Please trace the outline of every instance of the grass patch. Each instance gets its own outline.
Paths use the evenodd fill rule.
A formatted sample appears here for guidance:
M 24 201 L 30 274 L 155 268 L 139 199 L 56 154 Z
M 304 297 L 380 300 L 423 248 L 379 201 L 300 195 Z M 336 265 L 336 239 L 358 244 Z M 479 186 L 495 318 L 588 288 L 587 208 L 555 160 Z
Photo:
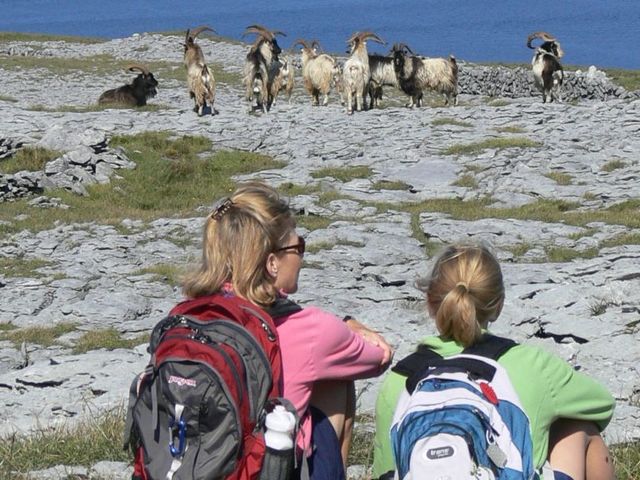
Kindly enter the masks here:
M 277 187 L 280 194 L 286 197 L 295 197 L 299 195 L 308 195 L 316 193 L 319 191 L 317 186 L 296 184 L 292 182 L 286 182 Z
M 73 354 L 78 354 L 100 349 L 113 350 L 120 348 L 129 349 L 145 343 L 149 343 L 149 334 L 142 334 L 134 338 L 130 339 L 123 338 L 120 332 L 114 328 L 108 328 L 99 330 L 85 332 L 77 341 L 73 349 Z
M 356 415 L 353 433 L 352 442 L 347 463 L 349 465 L 360 465 L 371 466 L 373 462 L 373 450 L 375 431 L 375 420 L 373 415 L 360 415 Z
M 372 185 L 372 189 L 381 190 L 406 191 L 408 191 L 412 188 L 411 185 L 401 181 L 396 181 L 382 180 L 376 182 Z
M 343 239 L 339 239 L 335 241 L 326 241 L 316 242 L 311 244 L 307 246 L 307 251 L 310 253 L 317 253 L 323 250 L 329 250 L 338 245 L 345 246 L 352 246 L 360 248 L 364 247 L 366 245 L 362 242 L 358 241 L 354 241 Z
M 6 159 L 0 160 L 0 173 L 11 174 L 21 171 L 29 171 L 31 172 L 43 170 L 46 163 L 61 156 L 61 152 L 50 150 L 40 147 L 23 147 L 10 157 Z
M 552 223 L 563 223 L 576 226 L 584 226 L 593 222 L 599 222 L 616 225 L 623 225 L 633 228 L 640 228 L 640 216 L 638 212 L 640 205 L 640 200 L 631 200 L 619 203 L 608 208 L 594 211 L 578 210 L 580 203 L 558 200 L 542 199 L 535 202 L 516 207 L 505 208 L 491 207 L 492 200 L 487 198 L 464 201 L 460 199 L 434 199 L 418 202 L 391 204 L 384 202 L 372 202 L 368 205 L 376 206 L 379 211 L 396 210 L 403 211 L 413 214 L 419 214 L 423 212 L 435 212 L 448 214 L 457 220 L 475 220 L 488 218 L 505 219 L 534 220 Z
M 39 269 L 45 267 L 51 264 L 51 262 L 40 259 L 28 259 L 20 257 L 6 258 L 0 256 L 0 275 L 6 277 L 20 278 L 25 277 L 31 278 L 45 276 L 37 271 Z
M 310 231 L 325 229 L 326 228 L 333 223 L 339 219 L 322 216 L 316 215 L 297 215 L 296 218 L 296 224 L 302 228 L 304 228 Z
M 597 256 L 599 252 L 599 248 L 591 248 L 584 250 L 577 250 L 572 248 L 562 247 L 546 247 L 545 251 L 548 261 L 555 263 L 569 262 L 577 258 L 591 259 Z
M 461 187 L 472 189 L 475 189 L 479 186 L 475 178 L 472 174 L 465 174 L 460 177 L 451 185 Z
M 0 101 L 13 103 L 17 103 L 18 101 L 16 98 L 5 95 L 0 95 Z
M 608 300 L 602 299 L 590 305 L 590 312 L 592 316 L 598 316 L 604 314 L 610 306 L 615 305 L 615 302 Z
M 601 170 L 605 172 L 611 172 L 615 170 L 620 169 L 626 166 L 628 164 L 627 163 L 619 159 L 614 159 L 609 161 L 602 166 Z
M 141 269 L 131 275 L 140 275 L 151 274 L 154 281 L 159 281 L 174 286 L 180 285 L 182 277 L 184 273 L 184 267 L 180 267 L 172 264 L 158 264 Z
M 493 107 L 500 107 L 507 106 L 511 104 L 509 101 L 502 99 L 493 99 L 489 101 L 488 100 L 487 105 Z
M 640 441 L 616 445 L 610 447 L 617 480 L 638 480 L 638 472 L 640 472 Z
M 197 207 L 213 203 L 217 199 L 232 192 L 237 185 L 232 176 L 247 174 L 267 169 L 283 168 L 285 164 L 263 155 L 241 151 L 219 151 L 212 155 L 204 155 L 212 146 L 207 138 L 190 136 L 172 137 L 168 132 L 146 132 L 133 136 L 118 136 L 111 139 L 110 146 L 121 146 L 138 166 L 133 170 L 119 170 L 121 178 L 104 185 L 91 185 L 87 187 L 88 197 L 82 197 L 63 190 L 48 191 L 49 196 L 56 197 L 71 208 L 57 211 L 54 217 L 48 210 L 29 206 L 27 200 L 5 203 L 0 211 L 0 220 L 9 221 L 9 225 L 0 224 L 0 236 L 22 230 L 39 231 L 52 228 L 56 221 L 67 224 L 89 222 L 117 225 L 126 218 L 136 220 L 149 221 L 160 218 L 192 216 Z M 16 220 L 16 215 L 27 214 L 27 218 Z
M 24 342 L 28 344 L 37 344 L 43 347 L 48 347 L 56 344 L 59 337 L 76 330 L 76 324 L 72 323 L 60 323 L 50 327 L 40 327 L 40 326 L 21 328 L 0 332 L 0 339 L 12 341 L 17 348 Z
M 144 106 L 137 106 L 133 107 L 130 105 L 117 103 L 109 104 L 96 104 L 98 103 L 82 106 L 77 106 L 65 105 L 54 107 L 50 107 L 38 104 L 29 106 L 26 110 L 37 112 L 45 112 L 52 113 L 59 112 L 82 113 L 102 111 L 109 109 L 132 109 L 141 112 L 155 112 L 168 109 L 170 107 L 159 104 L 148 104 Z
M 521 243 L 517 244 L 506 247 L 507 250 L 511 252 L 514 256 L 514 257 L 519 258 L 525 255 L 532 247 L 532 245 L 527 243 Z
M 554 181 L 559 185 L 565 186 L 572 184 L 572 177 L 568 174 L 561 172 L 557 172 L 555 171 L 545 174 L 545 178 L 546 177 Z
M 500 150 L 508 148 L 537 148 L 542 146 L 542 143 L 523 137 L 512 137 L 508 138 L 491 138 L 478 142 L 463 144 L 453 145 L 447 148 L 443 152 L 444 155 L 469 155 L 476 154 L 488 149 L 493 149 Z
M 10 322 L 6 323 L 0 323 L 0 334 L 4 332 L 6 332 L 14 330 L 18 328 Z
M 640 233 L 626 233 L 615 236 L 609 239 L 604 240 L 599 244 L 601 248 L 605 248 L 626 245 L 636 245 L 640 244 Z
M 68 35 L 56 35 L 33 33 L 5 32 L 0 32 L 0 43 L 9 42 L 19 42 L 17 41 L 32 42 L 61 41 L 72 43 L 91 44 L 104 43 L 106 40 L 95 37 L 70 36 Z
M 638 70 L 614 69 L 608 68 L 604 70 L 608 77 L 617 84 L 623 87 L 628 91 L 634 91 L 640 89 L 640 71 Z
M 348 182 L 354 179 L 364 178 L 368 178 L 373 174 L 373 170 L 369 167 L 364 165 L 355 165 L 357 166 L 337 167 L 329 167 L 320 169 L 310 173 L 312 178 L 320 178 L 331 177 L 344 183 Z
M 504 126 L 502 127 L 498 127 L 494 130 L 500 133 L 522 134 L 526 132 L 527 131 L 523 128 L 518 126 Z
M 473 127 L 473 124 L 453 118 L 439 118 L 432 121 L 432 125 L 435 126 L 449 125 L 462 127 L 469 128 Z
M 132 454 L 122 449 L 122 438 L 125 420 L 125 413 L 122 407 L 104 412 L 97 412 L 78 424 L 47 428 L 43 428 L 29 436 L 17 434 L 5 436 L 0 443 L 0 478 L 11 479 L 26 477 L 29 472 L 61 465 L 77 465 L 89 467 L 100 461 L 106 460 L 124 462 L 130 462 Z

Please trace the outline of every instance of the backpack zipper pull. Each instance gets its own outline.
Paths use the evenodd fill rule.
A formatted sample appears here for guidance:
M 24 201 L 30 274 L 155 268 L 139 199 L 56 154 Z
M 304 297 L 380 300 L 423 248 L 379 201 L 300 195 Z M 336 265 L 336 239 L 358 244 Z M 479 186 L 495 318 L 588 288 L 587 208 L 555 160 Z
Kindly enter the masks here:
M 276 340 L 276 336 L 275 335 L 268 324 L 262 319 L 260 317 L 261 324 L 263 329 L 267 334 L 268 339 L 272 342 Z

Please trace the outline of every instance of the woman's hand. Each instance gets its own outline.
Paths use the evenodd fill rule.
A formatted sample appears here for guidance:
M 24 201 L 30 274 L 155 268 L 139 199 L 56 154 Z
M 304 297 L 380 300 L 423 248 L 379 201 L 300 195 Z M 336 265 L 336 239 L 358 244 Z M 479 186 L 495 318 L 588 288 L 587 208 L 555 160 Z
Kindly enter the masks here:
M 371 344 L 377 346 L 383 350 L 383 358 L 381 362 L 381 366 L 388 366 L 393 359 L 394 351 L 392 348 L 379 333 L 367 327 L 353 317 L 346 317 L 348 318 L 345 322 L 349 329 L 358 334 L 366 341 Z

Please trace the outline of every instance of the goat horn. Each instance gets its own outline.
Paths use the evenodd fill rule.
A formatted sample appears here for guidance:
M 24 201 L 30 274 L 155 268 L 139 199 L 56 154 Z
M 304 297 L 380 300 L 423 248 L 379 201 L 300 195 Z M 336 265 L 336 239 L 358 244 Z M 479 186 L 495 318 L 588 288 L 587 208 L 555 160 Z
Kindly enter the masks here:
M 202 27 L 198 27 L 191 32 L 191 37 L 195 40 L 196 37 L 202 32 L 207 30 L 212 32 L 215 33 L 216 33 L 213 29 L 207 26 L 200 26 Z
M 359 34 L 360 41 L 364 41 L 369 38 L 378 43 L 385 45 L 386 43 L 379 36 L 372 32 L 367 31 Z
M 272 41 L 274 37 L 273 33 L 264 27 L 260 25 L 249 25 L 243 34 L 243 37 L 249 34 L 254 33 L 260 36 L 269 41 Z
M 354 42 L 356 38 L 357 38 L 360 36 L 360 32 L 354 32 L 351 37 L 348 39 L 346 43 L 350 44 Z
M 150 73 L 148 69 L 142 65 L 141 64 L 133 63 L 135 64 L 130 64 L 126 66 L 126 70 L 131 71 L 139 70 L 143 74 L 147 75 Z
M 293 44 L 292 46 L 301 45 L 306 49 L 310 50 L 310 48 L 306 41 L 302 39 L 297 39 Z
M 287 35 L 283 32 L 279 30 L 275 30 L 271 32 L 273 36 L 279 35 L 284 36 L 286 37 Z
M 535 39 L 540 39 L 546 42 L 549 41 L 556 41 L 556 39 L 551 35 L 545 32 L 541 31 L 537 32 L 535 32 L 528 36 L 527 41 L 527 47 L 533 49 L 532 42 Z

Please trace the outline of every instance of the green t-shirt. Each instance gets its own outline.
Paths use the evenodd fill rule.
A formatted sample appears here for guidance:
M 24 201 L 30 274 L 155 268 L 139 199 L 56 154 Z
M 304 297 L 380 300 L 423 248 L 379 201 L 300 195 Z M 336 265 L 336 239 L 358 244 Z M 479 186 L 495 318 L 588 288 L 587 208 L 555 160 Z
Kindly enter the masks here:
M 591 378 L 575 370 L 564 360 L 542 349 L 528 345 L 517 345 L 509 350 L 499 359 L 499 363 L 506 369 L 514 388 L 518 394 L 524 410 L 529 417 L 534 454 L 534 465 L 536 469 L 542 467 L 548 457 L 549 430 L 552 423 L 559 418 L 567 418 L 594 421 L 602 431 L 609 422 L 613 413 L 615 401 L 606 388 Z M 373 478 L 395 469 L 389 433 L 396 404 L 405 384 L 406 378 L 390 370 L 383 382 L 376 403 L 376 431 L 374 450 Z M 444 358 L 461 352 L 463 347 L 453 341 L 446 341 L 439 337 L 427 337 L 422 342 Z

